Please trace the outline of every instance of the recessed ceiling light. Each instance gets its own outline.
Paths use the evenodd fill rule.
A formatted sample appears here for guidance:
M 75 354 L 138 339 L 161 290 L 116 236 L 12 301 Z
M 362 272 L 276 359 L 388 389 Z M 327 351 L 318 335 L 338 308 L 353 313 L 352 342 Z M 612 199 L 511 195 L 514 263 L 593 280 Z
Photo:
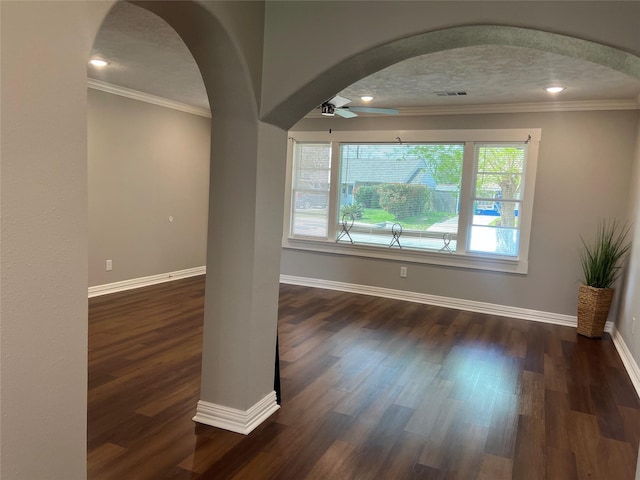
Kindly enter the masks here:
M 103 59 L 97 58 L 93 58 L 88 62 L 92 65 L 98 68 L 101 68 L 106 66 L 107 64 L 108 66 L 108 62 Z
M 558 93 L 563 91 L 564 89 L 565 91 L 565 87 L 561 86 L 551 86 L 544 89 L 549 93 Z
M 373 97 L 369 95 L 366 95 L 361 97 L 361 100 L 365 102 L 369 102 L 369 101 L 373 100 Z

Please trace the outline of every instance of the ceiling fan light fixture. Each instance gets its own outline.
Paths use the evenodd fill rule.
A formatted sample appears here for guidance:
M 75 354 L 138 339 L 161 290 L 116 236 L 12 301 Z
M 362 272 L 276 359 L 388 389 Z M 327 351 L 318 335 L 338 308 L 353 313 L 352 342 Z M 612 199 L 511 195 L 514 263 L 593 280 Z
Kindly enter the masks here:
M 328 103 L 324 103 L 321 107 L 321 114 L 324 116 L 334 116 L 335 114 L 335 108 L 332 104 Z
M 95 67 L 100 68 L 102 68 L 108 65 L 108 62 L 102 58 L 94 57 L 95 58 L 90 59 L 89 63 Z
M 550 86 L 544 89 L 549 93 L 556 94 L 554 93 L 559 93 L 565 90 L 566 88 L 567 87 L 559 86 Z
M 363 95 L 365 96 L 361 96 L 361 100 L 365 102 L 371 102 L 369 101 L 373 100 L 373 96 L 369 95 Z

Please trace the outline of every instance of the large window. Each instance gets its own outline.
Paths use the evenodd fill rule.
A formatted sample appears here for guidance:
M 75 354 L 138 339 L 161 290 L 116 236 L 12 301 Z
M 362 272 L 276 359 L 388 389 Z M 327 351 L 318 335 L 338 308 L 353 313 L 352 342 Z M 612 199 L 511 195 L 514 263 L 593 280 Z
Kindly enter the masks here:
M 539 129 L 522 130 L 484 130 L 385 132 L 292 132 L 289 165 L 290 196 L 284 246 L 348 254 L 393 258 L 411 261 L 526 273 Z
M 449 248 L 454 247 L 457 235 L 458 213 L 464 150 L 464 144 L 396 144 L 391 143 L 341 143 L 340 148 L 339 166 L 340 187 L 338 219 L 341 227 L 346 220 L 350 227 L 349 236 L 343 235 L 340 241 L 388 246 L 393 240 L 393 247 L 437 250 L 444 247 L 443 237 L 449 239 Z M 399 234 L 394 242 L 394 232 Z

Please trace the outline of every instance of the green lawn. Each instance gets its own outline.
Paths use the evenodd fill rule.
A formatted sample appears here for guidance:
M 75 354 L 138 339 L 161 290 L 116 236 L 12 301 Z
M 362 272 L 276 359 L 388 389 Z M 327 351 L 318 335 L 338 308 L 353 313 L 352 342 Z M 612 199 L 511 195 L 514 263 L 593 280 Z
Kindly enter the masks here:
M 395 221 L 395 216 L 386 211 L 381 209 L 362 208 L 363 213 L 362 218 L 358 221 L 365 223 L 375 224 L 384 222 L 389 221 Z
M 435 223 L 441 222 L 455 216 L 453 214 L 441 212 L 427 212 L 420 215 L 409 217 L 398 221 L 395 216 L 384 210 L 380 209 L 375 209 L 363 208 L 363 217 L 357 222 L 372 224 L 379 224 L 385 222 L 396 222 L 401 224 L 403 229 L 416 230 L 425 230 Z

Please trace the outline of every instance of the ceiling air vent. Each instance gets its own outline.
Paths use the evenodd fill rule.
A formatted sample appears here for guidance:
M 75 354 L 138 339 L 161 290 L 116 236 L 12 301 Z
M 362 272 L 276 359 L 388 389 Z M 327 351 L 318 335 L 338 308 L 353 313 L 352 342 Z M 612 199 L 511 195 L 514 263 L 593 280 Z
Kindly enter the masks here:
M 434 91 L 435 95 L 440 96 L 466 96 L 468 92 L 464 91 Z

